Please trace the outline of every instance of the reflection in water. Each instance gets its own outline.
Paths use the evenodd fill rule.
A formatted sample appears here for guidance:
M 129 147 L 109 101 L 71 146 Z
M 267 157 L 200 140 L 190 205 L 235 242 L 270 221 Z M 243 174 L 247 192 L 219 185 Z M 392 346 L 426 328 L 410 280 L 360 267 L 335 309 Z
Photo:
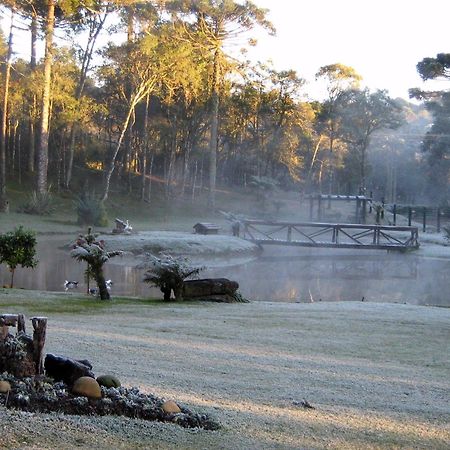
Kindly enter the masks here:
M 341 300 L 394 302 L 420 304 L 450 305 L 450 299 L 443 296 L 449 289 L 448 274 L 450 270 L 450 261 L 417 257 L 413 254 L 401 254 L 363 250 L 309 249 L 283 247 L 265 249 L 261 258 L 236 265 L 220 266 L 220 260 L 200 261 L 209 268 L 200 274 L 204 277 L 226 277 L 238 281 L 242 295 L 252 300 L 300 302 L 337 301 Z M 85 292 L 84 272 L 85 265 L 72 259 L 68 251 L 60 250 L 61 241 L 48 240 L 39 242 L 38 251 L 39 264 L 35 270 L 18 268 L 15 277 L 15 287 L 56 291 L 64 291 L 64 280 L 79 281 L 79 287 L 71 291 Z M 105 264 L 105 277 L 113 280 L 112 295 L 124 295 L 144 297 L 158 297 L 162 295 L 157 288 L 151 288 L 142 281 L 144 271 L 133 268 L 133 261 L 122 261 L 118 258 Z M 0 283 L 6 286 L 9 282 L 10 274 L 4 265 L 0 267 Z

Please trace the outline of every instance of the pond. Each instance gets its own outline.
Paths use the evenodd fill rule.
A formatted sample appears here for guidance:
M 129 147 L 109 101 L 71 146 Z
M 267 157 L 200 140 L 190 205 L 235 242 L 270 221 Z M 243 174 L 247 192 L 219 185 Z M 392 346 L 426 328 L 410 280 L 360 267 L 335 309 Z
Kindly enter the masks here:
M 201 274 L 201 278 L 216 277 L 226 277 L 239 282 L 241 293 L 248 299 L 258 301 L 302 302 L 357 301 L 408 303 L 412 304 L 450 306 L 450 299 L 446 294 L 449 290 L 450 260 L 417 256 L 413 253 L 409 254 L 388 253 L 383 251 L 335 249 L 283 248 L 266 248 L 259 258 L 245 260 L 225 259 L 202 260 L 200 264 L 207 267 Z M 39 264 L 35 270 L 18 268 L 16 272 L 14 286 L 18 288 L 57 291 L 64 291 L 64 280 L 79 281 L 78 293 L 85 292 L 84 273 L 85 265 L 70 258 L 68 250 L 61 250 L 65 241 L 48 238 L 40 238 L 38 249 Z M 105 264 L 105 278 L 113 280 L 112 295 L 124 295 L 144 297 L 157 297 L 161 295 L 160 291 L 142 282 L 144 270 L 133 268 L 133 261 L 118 257 Z M 3 264 L 0 268 L 0 282 L 2 286 L 9 283 L 10 273 Z

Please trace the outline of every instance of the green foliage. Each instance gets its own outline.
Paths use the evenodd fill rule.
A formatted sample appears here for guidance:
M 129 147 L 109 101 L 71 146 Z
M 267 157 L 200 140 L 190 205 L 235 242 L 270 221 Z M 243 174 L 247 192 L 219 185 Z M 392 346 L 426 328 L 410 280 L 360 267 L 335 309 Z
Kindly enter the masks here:
M 39 193 L 38 191 L 34 190 L 30 194 L 26 203 L 19 207 L 19 212 L 34 215 L 49 215 L 54 211 L 53 199 L 52 194 L 48 191 L 43 193 Z
M 104 264 L 111 258 L 115 256 L 122 255 L 122 251 L 107 252 L 105 248 L 105 242 L 102 240 L 97 240 L 98 234 L 93 234 L 91 228 L 88 228 L 88 233 L 85 235 L 79 235 L 71 252 L 71 256 L 78 261 L 87 263 L 86 276 L 88 280 L 91 276 L 97 283 L 100 298 L 103 300 L 109 300 L 110 296 L 106 285 L 106 281 L 104 276 L 103 269 Z
M 13 287 L 14 273 L 18 265 L 24 268 L 34 268 L 38 262 L 35 258 L 36 252 L 36 241 L 35 232 L 24 230 L 21 225 L 12 232 L 8 232 L 0 235 L 0 264 L 6 263 L 11 272 L 11 287 Z
M 75 206 L 77 213 L 77 223 L 80 225 L 90 225 L 102 227 L 106 227 L 108 224 L 108 219 L 106 210 L 104 203 L 93 194 L 88 194 L 84 193 L 75 199 Z
M 159 287 L 164 294 L 164 300 L 170 300 L 170 296 L 172 289 L 176 300 L 182 300 L 182 292 L 184 280 L 197 276 L 204 267 L 193 267 L 187 258 L 177 258 L 167 254 L 162 253 L 159 258 L 153 255 L 149 255 L 149 260 L 148 262 L 149 268 L 145 274 L 143 281 Z

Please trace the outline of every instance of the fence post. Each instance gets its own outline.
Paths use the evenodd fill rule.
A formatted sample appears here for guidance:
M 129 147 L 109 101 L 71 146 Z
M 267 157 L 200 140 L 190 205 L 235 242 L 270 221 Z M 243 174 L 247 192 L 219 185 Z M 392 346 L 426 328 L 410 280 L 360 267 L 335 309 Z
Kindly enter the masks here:
M 408 207 L 408 226 L 411 226 L 412 220 L 412 207 Z
M 313 219 L 313 204 L 314 200 L 313 198 L 313 194 L 310 194 L 310 198 L 309 201 L 310 199 L 309 211 L 309 215 L 311 222 Z
M 441 230 L 441 209 L 439 206 L 437 209 L 437 232 L 440 232 Z
M 423 232 L 426 232 L 426 207 L 423 207 Z
M 322 197 L 320 193 L 318 196 L 318 220 L 320 223 L 322 216 Z
M 396 226 L 396 222 L 397 208 L 396 204 L 394 204 L 393 207 L 393 225 Z

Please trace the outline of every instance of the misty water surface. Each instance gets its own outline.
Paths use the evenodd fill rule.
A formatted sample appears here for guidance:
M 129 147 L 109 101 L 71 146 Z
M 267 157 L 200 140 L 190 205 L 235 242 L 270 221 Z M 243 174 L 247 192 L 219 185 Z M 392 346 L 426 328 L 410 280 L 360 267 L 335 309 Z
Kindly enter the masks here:
M 212 260 L 200 262 L 208 267 L 201 273 L 202 277 L 226 277 L 239 282 L 241 293 L 250 300 L 292 302 L 349 301 L 392 302 L 419 304 L 429 304 L 450 306 L 449 287 L 450 260 L 418 257 L 413 254 L 401 254 L 367 250 L 280 248 L 266 248 L 259 258 L 238 265 L 235 260 Z M 80 282 L 78 292 L 84 292 L 86 288 L 83 280 L 84 264 L 77 262 L 70 257 L 68 251 L 59 249 L 65 241 L 47 238 L 39 243 L 38 252 L 39 264 L 35 270 L 17 268 L 14 287 L 40 290 L 63 291 L 64 280 L 75 280 Z M 112 294 L 146 297 L 160 297 L 160 291 L 142 282 L 143 270 L 132 268 L 132 261 L 127 265 L 117 257 L 106 264 L 105 269 L 106 277 L 113 280 Z M 0 282 L 4 285 L 8 284 L 10 275 L 4 264 L 0 269 Z

